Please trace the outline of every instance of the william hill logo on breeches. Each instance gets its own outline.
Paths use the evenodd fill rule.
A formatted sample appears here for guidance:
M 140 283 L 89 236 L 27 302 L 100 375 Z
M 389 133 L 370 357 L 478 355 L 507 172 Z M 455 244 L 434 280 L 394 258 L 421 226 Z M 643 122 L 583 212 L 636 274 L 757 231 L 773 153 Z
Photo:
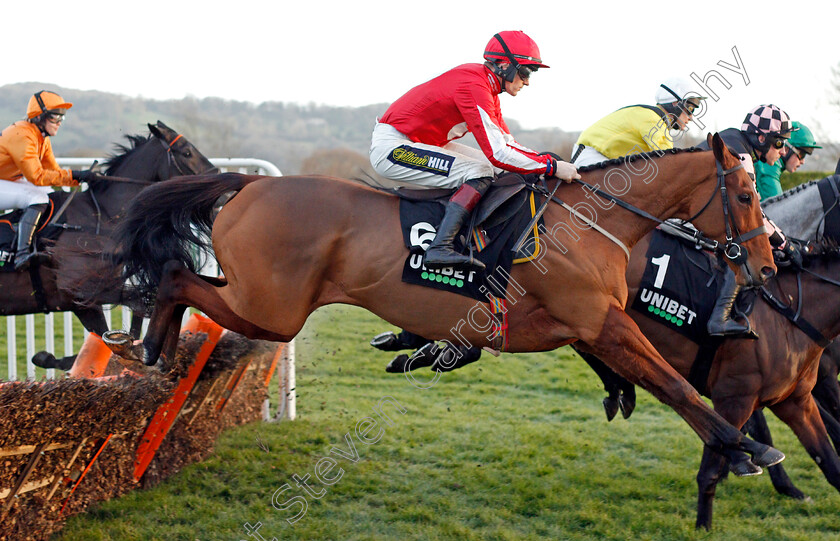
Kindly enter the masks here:
M 420 148 L 416 148 L 406 145 L 402 145 L 392 150 L 388 157 L 391 162 L 408 168 L 420 170 L 443 176 L 448 176 L 454 161 L 454 157 L 444 154 Z
M 412 253 L 409 259 L 409 266 L 413 269 L 419 272 L 422 279 L 445 284 L 455 288 L 462 288 L 466 284 L 472 283 L 476 277 L 476 271 L 468 271 L 466 272 L 449 267 L 438 270 L 434 270 L 426 269 L 422 263 L 424 254 Z M 411 227 L 410 234 L 410 241 L 412 246 L 420 247 L 425 251 L 434 239 L 436 232 L 435 228 L 427 222 L 418 222 Z
M 685 324 L 691 325 L 697 314 L 686 306 L 671 298 L 664 294 L 653 291 L 643 287 L 639 293 L 639 298 L 641 302 L 647 305 L 647 310 L 652 313 L 661 317 L 679 327 Z

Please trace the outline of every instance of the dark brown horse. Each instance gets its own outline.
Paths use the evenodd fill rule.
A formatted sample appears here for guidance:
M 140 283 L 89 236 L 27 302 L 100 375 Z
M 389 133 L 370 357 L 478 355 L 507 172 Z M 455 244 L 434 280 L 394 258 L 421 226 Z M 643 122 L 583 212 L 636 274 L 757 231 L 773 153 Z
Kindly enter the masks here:
M 735 426 L 743 426 L 756 410 L 767 406 L 791 428 L 832 485 L 840 491 L 840 460 L 830 442 L 811 392 L 817 378 L 819 361 L 823 348 L 778 311 L 762 300 L 757 300 L 751 318 L 752 326 L 760 335 L 760 340 L 729 339 L 723 341 L 715 353 L 706 385 L 716 411 Z M 808 272 L 800 273 L 784 268 L 765 286 L 775 297 L 788 300 L 795 307 L 801 303 L 801 316 L 830 340 L 840 334 L 840 312 L 835 301 L 826 303 L 826 299 L 840 299 L 840 256 L 836 248 L 824 248 L 804 259 Z M 689 377 L 700 347 L 675 331 L 631 309 L 629 314 L 664 357 L 682 376 Z M 716 485 L 725 474 L 725 458 L 705 447 L 697 479 L 699 489 L 697 527 L 711 528 L 712 508 Z M 635 297 L 642 279 L 650 236 L 636 244 L 627 273 L 631 298 Z M 790 483 L 780 466 L 769 468 L 778 491 L 796 497 L 805 497 Z M 634 404 L 623 395 L 628 389 L 602 368 L 596 370 L 602 377 L 608 390 L 621 391 L 621 408 Z M 759 441 L 772 445 L 769 433 L 759 425 L 751 425 L 751 434 Z M 582 356 L 595 369 L 599 363 L 584 352 Z M 605 401 L 609 416 L 612 408 Z
M 88 331 L 101 335 L 108 330 L 101 304 L 117 304 L 124 301 L 121 283 L 101 292 L 94 299 L 82 298 L 76 294 L 75 276 L 80 272 L 104 275 L 115 274 L 100 258 L 116 222 L 120 220 L 124 207 L 148 185 L 175 176 L 206 173 L 217 169 L 184 137 L 159 121 L 156 125 L 149 124 L 150 136 L 128 136 L 131 147 L 119 146 L 122 152 L 111 157 L 105 164 L 105 176 L 90 185 L 87 191 L 66 192 L 60 191 L 50 193 L 51 213 L 46 219 L 54 218 L 58 225 L 46 225 L 41 228 L 44 233 L 59 227 L 64 229 L 55 242 L 45 243 L 47 259 L 29 271 L 0 273 L 0 291 L 4 292 L 0 308 L 0 315 L 16 315 L 43 312 L 72 311 Z M 39 352 L 33 359 L 36 365 L 46 368 L 69 369 L 76 356 L 57 359 L 49 352 Z M 138 328 L 142 318 L 135 318 L 132 326 Z
M 228 174 L 175 180 L 151 186 L 133 202 L 115 237 L 118 258 L 127 276 L 136 278 L 145 294 L 156 290 L 153 315 L 144 342 L 135 344 L 129 334 L 112 331 L 105 336 L 114 351 L 127 359 L 153 365 L 162 353 L 169 359 L 177 340 L 179 321 L 187 306 L 195 306 L 224 327 L 254 338 L 288 342 L 299 332 L 311 311 L 333 302 L 361 306 L 399 327 L 432 339 L 451 338 L 483 345 L 493 333 L 485 305 L 461 296 L 403 283 L 400 278 L 407 254 L 399 228 L 397 197 L 344 180 L 322 177 L 262 177 Z M 764 231 L 754 184 L 717 135 L 709 138 L 713 151 L 668 151 L 660 157 L 641 155 L 581 174 L 586 185 L 548 183 L 548 189 L 558 188 L 553 199 L 544 214 L 546 227 L 540 260 L 513 268 L 512 278 L 521 288 L 521 296 L 508 299 L 509 352 L 545 351 L 578 341 L 617 371 L 676 410 L 707 445 L 727 455 L 739 475 L 755 474 L 784 457 L 776 450 L 752 441 L 713 411 L 700 396 L 656 351 L 625 312 L 627 251 L 658 223 L 650 217 L 690 219 L 708 235 L 722 241 L 743 231 L 749 256 L 743 268 L 736 266 L 739 280 L 761 282 L 775 272 L 770 246 Z M 225 279 L 205 279 L 195 274 L 191 255 L 194 243 L 203 239 L 195 232 L 208 232 Z M 593 192 L 593 187 L 603 187 L 641 211 L 635 213 Z M 232 191 L 235 195 L 213 221 L 216 200 Z

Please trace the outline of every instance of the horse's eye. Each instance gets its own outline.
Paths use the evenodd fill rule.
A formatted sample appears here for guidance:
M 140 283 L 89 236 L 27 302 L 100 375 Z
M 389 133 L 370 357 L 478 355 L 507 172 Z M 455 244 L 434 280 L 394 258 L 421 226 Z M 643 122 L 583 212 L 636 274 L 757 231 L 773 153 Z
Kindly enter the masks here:
M 184 156 L 188 158 L 191 157 L 191 151 L 189 150 L 187 150 L 184 152 Z
M 745 194 L 739 194 L 738 197 L 739 202 L 746 204 L 750 204 L 752 200 L 752 196 L 747 193 L 743 193 Z

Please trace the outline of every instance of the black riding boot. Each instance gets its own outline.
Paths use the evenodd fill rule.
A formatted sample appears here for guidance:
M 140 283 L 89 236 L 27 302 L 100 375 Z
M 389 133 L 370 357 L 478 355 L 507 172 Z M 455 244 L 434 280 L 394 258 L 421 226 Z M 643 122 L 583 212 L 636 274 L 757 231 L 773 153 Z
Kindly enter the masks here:
M 26 208 L 18 226 L 18 231 L 16 251 L 14 263 L 16 271 L 28 269 L 32 257 L 37 256 L 37 251 L 30 251 L 36 227 L 39 220 L 46 208 L 48 204 L 36 204 Z
M 425 253 L 423 263 L 426 268 L 433 270 L 449 267 L 456 267 L 460 268 L 471 267 L 477 270 L 484 269 L 484 264 L 467 256 L 457 253 L 454 249 L 454 240 L 482 196 L 490 186 L 493 178 L 480 178 L 466 181 L 452 196 L 447 205 L 445 213 L 434 240 Z
M 711 336 L 739 336 L 748 338 L 757 339 L 759 334 L 752 330 L 748 320 L 745 325 L 732 318 L 733 307 L 741 287 L 737 284 L 734 272 L 727 268 L 724 277 L 724 281 L 707 325 L 707 330 Z

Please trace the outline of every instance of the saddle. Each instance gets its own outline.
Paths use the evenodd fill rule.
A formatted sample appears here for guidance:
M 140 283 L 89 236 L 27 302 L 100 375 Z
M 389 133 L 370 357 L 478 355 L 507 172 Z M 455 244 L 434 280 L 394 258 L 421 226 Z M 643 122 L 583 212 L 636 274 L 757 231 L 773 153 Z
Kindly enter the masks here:
M 0 272 L 14 272 L 14 258 L 16 251 L 16 244 L 19 221 L 23 214 L 22 208 L 0 215 Z M 49 208 L 41 217 L 37 226 L 33 243 L 39 250 L 44 250 L 45 241 L 52 241 L 58 238 L 65 228 L 59 227 L 47 227 L 54 212 L 54 201 L 51 197 Z

